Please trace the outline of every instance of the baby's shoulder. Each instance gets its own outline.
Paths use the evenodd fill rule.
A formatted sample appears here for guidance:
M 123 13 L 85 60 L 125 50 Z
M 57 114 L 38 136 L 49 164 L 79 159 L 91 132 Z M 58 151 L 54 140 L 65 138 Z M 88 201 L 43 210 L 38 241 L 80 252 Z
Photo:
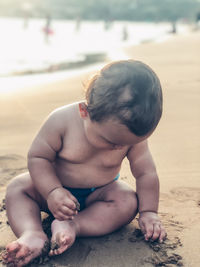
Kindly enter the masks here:
M 71 104 L 65 105 L 58 108 L 57 108 L 51 112 L 49 117 L 53 117 L 52 118 L 64 120 L 71 119 L 75 116 L 76 116 L 78 103 L 77 105 L 77 103 L 73 103 Z
M 73 103 L 71 104 L 70 104 L 57 108 L 51 112 L 48 118 L 48 120 L 52 121 L 53 124 L 59 126 L 59 124 L 62 128 L 64 127 L 65 129 L 72 125 L 73 122 L 77 121 L 76 119 L 78 116 L 78 103 Z

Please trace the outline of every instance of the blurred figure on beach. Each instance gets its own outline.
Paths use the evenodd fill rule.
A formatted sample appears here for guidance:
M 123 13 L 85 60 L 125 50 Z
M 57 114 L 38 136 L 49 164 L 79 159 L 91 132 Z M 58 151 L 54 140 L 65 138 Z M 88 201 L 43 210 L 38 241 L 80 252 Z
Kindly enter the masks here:
M 31 17 L 32 13 L 31 10 L 32 12 L 32 7 L 31 3 L 25 2 L 24 4 L 23 2 L 22 9 L 22 13 L 24 20 L 23 28 L 26 30 L 28 28 L 29 24 L 29 20 Z
M 200 10 L 198 13 L 197 11 L 196 18 L 196 28 L 197 30 L 200 29 Z
M 127 27 L 125 24 L 122 29 L 122 41 L 127 41 L 129 36 Z
M 78 32 L 80 31 L 81 27 L 81 17 L 79 16 L 77 16 L 75 20 L 75 31 Z
M 43 30 L 45 39 L 45 41 L 48 45 L 49 41 L 49 36 L 50 36 L 54 33 L 52 28 L 51 25 L 52 23 L 52 19 L 49 13 L 46 17 L 45 21 L 45 25 L 42 30 Z
M 26 30 L 28 27 L 30 17 L 29 14 L 25 13 L 24 16 L 24 21 L 23 28 Z
M 172 28 L 171 33 L 176 34 L 177 32 L 177 25 L 176 21 L 172 21 L 172 25 L 171 23 Z

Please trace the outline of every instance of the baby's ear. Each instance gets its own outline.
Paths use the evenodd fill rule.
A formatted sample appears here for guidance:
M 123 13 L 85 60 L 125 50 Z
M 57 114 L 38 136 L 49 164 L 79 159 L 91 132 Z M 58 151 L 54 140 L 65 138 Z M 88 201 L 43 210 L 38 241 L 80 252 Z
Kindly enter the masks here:
M 87 107 L 86 103 L 82 102 L 80 103 L 79 104 L 79 110 L 81 118 L 83 118 L 83 119 L 89 116 L 88 115 Z

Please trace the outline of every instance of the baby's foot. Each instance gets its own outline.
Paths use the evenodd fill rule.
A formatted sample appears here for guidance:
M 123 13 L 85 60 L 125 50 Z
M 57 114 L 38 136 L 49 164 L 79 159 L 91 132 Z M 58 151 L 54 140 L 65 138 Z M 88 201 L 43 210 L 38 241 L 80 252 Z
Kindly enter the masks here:
M 35 258 L 42 254 L 46 252 L 47 254 L 48 250 L 48 240 L 45 234 L 44 233 L 33 231 L 35 232 L 28 232 L 24 234 L 17 240 L 7 245 L 6 250 L 6 251 L 3 256 L 3 260 L 5 264 L 8 264 L 13 266 L 14 267 L 19 267 L 23 266 L 27 264 Z
M 52 231 L 51 248 L 49 255 L 51 256 L 56 255 L 58 255 L 62 253 L 70 247 L 71 247 L 75 240 L 77 232 L 76 224 L 72 221 L 74 220 L 59 221 L 55 219 L 52 223 L 51 228 Z

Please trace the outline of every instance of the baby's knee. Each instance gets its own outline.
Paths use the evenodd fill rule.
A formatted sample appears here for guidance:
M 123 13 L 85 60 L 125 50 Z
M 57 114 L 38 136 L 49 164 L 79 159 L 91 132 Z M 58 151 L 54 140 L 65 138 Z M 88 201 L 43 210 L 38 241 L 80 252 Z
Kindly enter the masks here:
M 36 189 L 33 183 L 29 173 L 28 172 L 23 174 L 22 174 L 12 179 L 10 183 L 8 184 L 6 192 L 6 202 L 7 204 L 11 203 L 11 204 L 15 201 L 19 200 L 22 201 L 26 201 L 29 199 L 33 200 L 34 201 L 40 206 L 41 210 L 46 211 L 48 211 L 48 206 L 47 208 L 46 202 L 40 194 Z
M 134 213 L 136 215 L 138 207 L 138 203 L 136 193 L 132 190 L 131 189 L 129 190 L 123 191 L 119 193 L 116 200 L 115 200 L 120 210 L 125 213 L 130 213 L 130 214 Z
M 122 220 L 124 225 L 130 223 L 135 217 L 138 211 L 138 203 L 136 193 L 132 190 L 131 189 L 129 190 L 122 191 L 117 193 L 114 202 L 116 206 L 117 212 Z
M 126 218 L 131 220 L 136 216 L 138 208 L 138 203 L 136 194 L 133 189 L 126 184 L 122 182 L 119 182 L 114 184 L 113 183 L 112 190 L 107 191 L 106 197 L 105 200 L 109 202 L 112 202 L 115 207 L 120 215 L 121 217 Z
M 6 192 L 6 196 L 9 197 L 7 196 L 12 196 L 16 194 L 16 193 L 25 192 L 26 189 L 29 182 L 28 175 L 29 174 L 25 173 L 24 174 L 17 176 L 11 180 L 7 187 Z

